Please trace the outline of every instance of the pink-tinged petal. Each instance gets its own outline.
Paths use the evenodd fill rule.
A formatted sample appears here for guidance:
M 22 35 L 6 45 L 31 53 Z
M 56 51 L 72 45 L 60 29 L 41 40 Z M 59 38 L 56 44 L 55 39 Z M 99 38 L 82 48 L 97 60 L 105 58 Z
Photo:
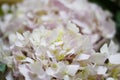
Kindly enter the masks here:
M 54 8 L 54 6 L 61 10 L 66 11 L 66 12 L 69 11 L 69 7 L 68 9 L 60 0 L 51 0 L 51 2 L 53 6 Z

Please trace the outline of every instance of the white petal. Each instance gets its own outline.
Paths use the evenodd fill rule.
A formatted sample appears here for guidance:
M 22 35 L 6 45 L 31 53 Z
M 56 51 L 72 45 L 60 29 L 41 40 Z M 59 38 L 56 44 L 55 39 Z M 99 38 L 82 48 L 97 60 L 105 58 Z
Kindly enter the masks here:
M 97 73 L 95 66 L 96 65 L 90 65 L 88 64 L 87 68 L 90 74 L 92 75 L 96 75 Z
M 78 70 L 79 69 L 79 65 L 68 65 L 67 68 L 67 73 L 72 76 L 74 76 Z
M 101 47 L 100 52 L 103 53 L 107 53 L 108 54 L 109 53 L 108 46 L 109 45 L 105 44 Z
M 115 64 L 120 64 L 120 54 L 114 54 L 116 55 L 111 55 L 109 58 L 110 63 Z
M 66 53 L 66 55 L 69 54 L 74 54 L 75 53 L 75 49 L 71 49 L 70 51 Z
M 34 62 L 31 58 L 27 57 L 26 59 L 22 60 L 22 62 L 25 62 L 34 63 Z
M 64 78 L 64 80 L 70 80 L 69 76 L 67 75 L 65 75 Z
M 86 60 L 91 56 L 86 54 L 82 54 L 76 59 L 79 60 Z
M 31 43 L 34 45 L 39 45 L 40 44 L 40 40 L 41 34 L 38 28 L 38 31 L 36 28 L 32 33 L 29 39 L 30 39 Z
M 107 68 L 103 66 L 99 66 L 97 70 L 97 74 L 103 74 L 104 76 L 105 72 L 106 74 Z
M 75 24 L 71 23 L 68 23 L 67 26 L 67 28 L 71 31 L 78 33 L 79 32 L 79 28 L 77 28 Z
M 9 34 L 9 39 L 10 43 L 14 43 L 16 40 L 16 35 L 14 34 Z
M 47 51 L 47 56 L 51 58 L 53 58 L 53 55 L 49 52 L 51 51 Z
M 109 50 L 111 53 L 112 54 L 116 53 L 119 49 L 118 45 L 116 44 L 112 41 L 111 41 L 109 45 Z
M 19 40 L 24 40 L 24 38 L 21 34 L 17 32 L 16 34 Z
M 43 39 L 41 39 L 40 45 L 46 47 L 47 45 L 45 40 Z
M 23 35 L 26 39 L 30 34 L 30 33 L 31 32 L 27 31 L 23 33 Z
M 47 74 L 53 76 L 56 72 L 51 69 L 52 68 L 47 68 L 46 71 Z
M 54 45 L 57 46 L 64 44 L 63 43 L 63 41 L 58 41 L 60 42 L 55 42 Z
M 98 53 L 94 53 L 96 54 L 93 54 L 90 56 L 89 61 L 90 61 L 97 64 L 104 64 L 105 61 L 107 57 L 106 58 L 106 54 Z
M 54 50 L 55 50 L 55 45 L 51 45 L 50 44 L 49 49 Z
M 12 72 L 9 72 L 6 77 L 6 80 L 14 80 L 12 74 Z
M 111 77 L 110 77 L 105 80 L 115 80 Z
M 29 74 L 28 75 L 29 71 L 26 66 L 27 65 L 21 65 L 18 67 L 20 72 L 25 78 L 25 80 L 31 80 Z
M 44 71 L 41 64 L 38 62 L 36 62 L 30 65 L 31 69 L 31 71 L 39 75 L 44 76 Z
M 15 45 L 19 47 L 23 47 L 23 45 L 20 41 L 16 41 L 15 44 Z

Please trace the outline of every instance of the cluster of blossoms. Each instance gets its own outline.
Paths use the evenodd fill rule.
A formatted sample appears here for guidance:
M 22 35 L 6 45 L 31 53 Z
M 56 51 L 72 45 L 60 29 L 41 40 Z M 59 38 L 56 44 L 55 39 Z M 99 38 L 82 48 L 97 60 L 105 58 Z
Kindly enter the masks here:
M 79 27 L 80 31 L 80 33 L 86 35 L 90 36 L 90 38 L 93 44 L 95 49 L 98 49 L 101 44 L 107 40 L 113 38 L 113 37 L 115 33 L 115 24 L 112 20 L 111 17 L 113 16 L 108 11 L 104 11 L 98 6 L 85 0 L 46 0 L 25 0 L 21 3 L 16 5 L 14 5 L 9 8 L 9 6 L 5 5 L 2 6 L 3 10 L 6 15 L 2 18 L 0 23 L 1 27 L 0 27 L 2 32 L 5 33 L 16 31 L 32 30 L 40 26 L 40 25 L 44 25 L 46 28 L 51 29 L 60 25 L 64 26 L 68 21 L 70 21 Z M 13 13 L 14 14 L 7 13 L 7 12 L 11 10 Z M 18 8 L 16 10 L 15 6 L 16 7 Z
M 115 33 L 115 23 L 111 20 L 112 15 L 108 11 L 104 11 L 98 6 L 85 0 L 25 0 L 21 3 L 17 4 L 10 7 L 7 5 L 3 5 L 2 7 L 5 14 L 4 16 L 0 18 L 0 30 L 3 35 L 0 39 L 0 62 L 7 64 L 8 68 L 10 68 L 6 76 L 7 80 L 45 80 L 105 80 L 120 80 L 120 54 L 118 51 L 119 47 L 112 41 L 110 41 L 109 45 L 105 43 L 107 39 L 110 40 L 114 37 Z M 10 9 L 13 13 L 7 13 Z

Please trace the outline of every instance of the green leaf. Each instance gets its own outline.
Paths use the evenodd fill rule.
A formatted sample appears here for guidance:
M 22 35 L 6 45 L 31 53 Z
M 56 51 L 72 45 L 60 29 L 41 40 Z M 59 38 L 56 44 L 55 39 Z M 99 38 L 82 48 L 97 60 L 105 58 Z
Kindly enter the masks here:
M 4 14 L 1 8 L 1 5 L 0 7 L 0 16 L 2 16 Z
M 117 27 L 120 28 L 120 11 L 118 11 L 116 15 L 116 19 Z
M 6 64 L 0 63 L 0 72 L 4 73 L 6 69 Z
M 120 42 L 120 9 L 116 14 L 115 16 L 116 24 L 117 27 L 116 28 L 117 32 L 116 37 Z

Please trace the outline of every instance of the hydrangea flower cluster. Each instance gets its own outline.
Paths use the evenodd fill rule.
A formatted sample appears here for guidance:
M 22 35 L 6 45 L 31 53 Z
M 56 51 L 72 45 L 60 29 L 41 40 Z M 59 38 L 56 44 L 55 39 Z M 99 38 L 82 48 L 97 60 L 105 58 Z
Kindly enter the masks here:
M 114 37 L 115 31 L 115 23 L 111 20 L 112 15 L 108 11 L 104 11 L 98 6 L 85 0 L 28 0 L 24 0 L 23 2 L 15 5 L 11 6 L 10 10 L 12 10 L 13 14 L 7 13 L 9 9 L 8 5 L 3 5 L 2 7 L 5 14 L 0 21 L 0 30 L 3 35 L 0 39 L 0 61 L 8 66 L 9 70 L 6 76 L 6 80 L 63 80 L 116 80 L 120 79 L 120 60 L 119 46 L 114 43 L 111 39 Z M 106 42 L 105 44 L 106 40 L 110 40 L 109 46 Z M 17 6 L 17 8 L 14 7 Z
M 68 23 L 69 20 L 71 22 L 78 26 L 81 34 L 87 35 L 91 37 L 91 40 L 94 45 L 94 48 L 98 50 L 102 43 L 103 43 L 108 39 L 114 38 L 113 37 L 115 33 L 115 23 L 111 20 L 112 15 L 110 12 L 106 11 L 104 11 L 98 6 L 85 0 L 46 0 L 24 0 L 23 2 L 16 5 L 17 9 L 15 7 L 15 5 L 14 5 L 9 8 L 9 6 L 5 5 L 2 6 L 4 13 L 6 14 L 0 22 L 1 27 L 1 31 L 4 33 L 8 33 L 10 32 L 17 31 L 24 32 L 24 30 L 32 30 L 40 26 L 40 25 L 44 25 L 46 28 L 51 29 L 60 25 L 64 26 L 65 25 Z M 7 13 L 10 9 L 13 13 L 14 14 Z M 107 28 L 108 27 L 110 28 Z

